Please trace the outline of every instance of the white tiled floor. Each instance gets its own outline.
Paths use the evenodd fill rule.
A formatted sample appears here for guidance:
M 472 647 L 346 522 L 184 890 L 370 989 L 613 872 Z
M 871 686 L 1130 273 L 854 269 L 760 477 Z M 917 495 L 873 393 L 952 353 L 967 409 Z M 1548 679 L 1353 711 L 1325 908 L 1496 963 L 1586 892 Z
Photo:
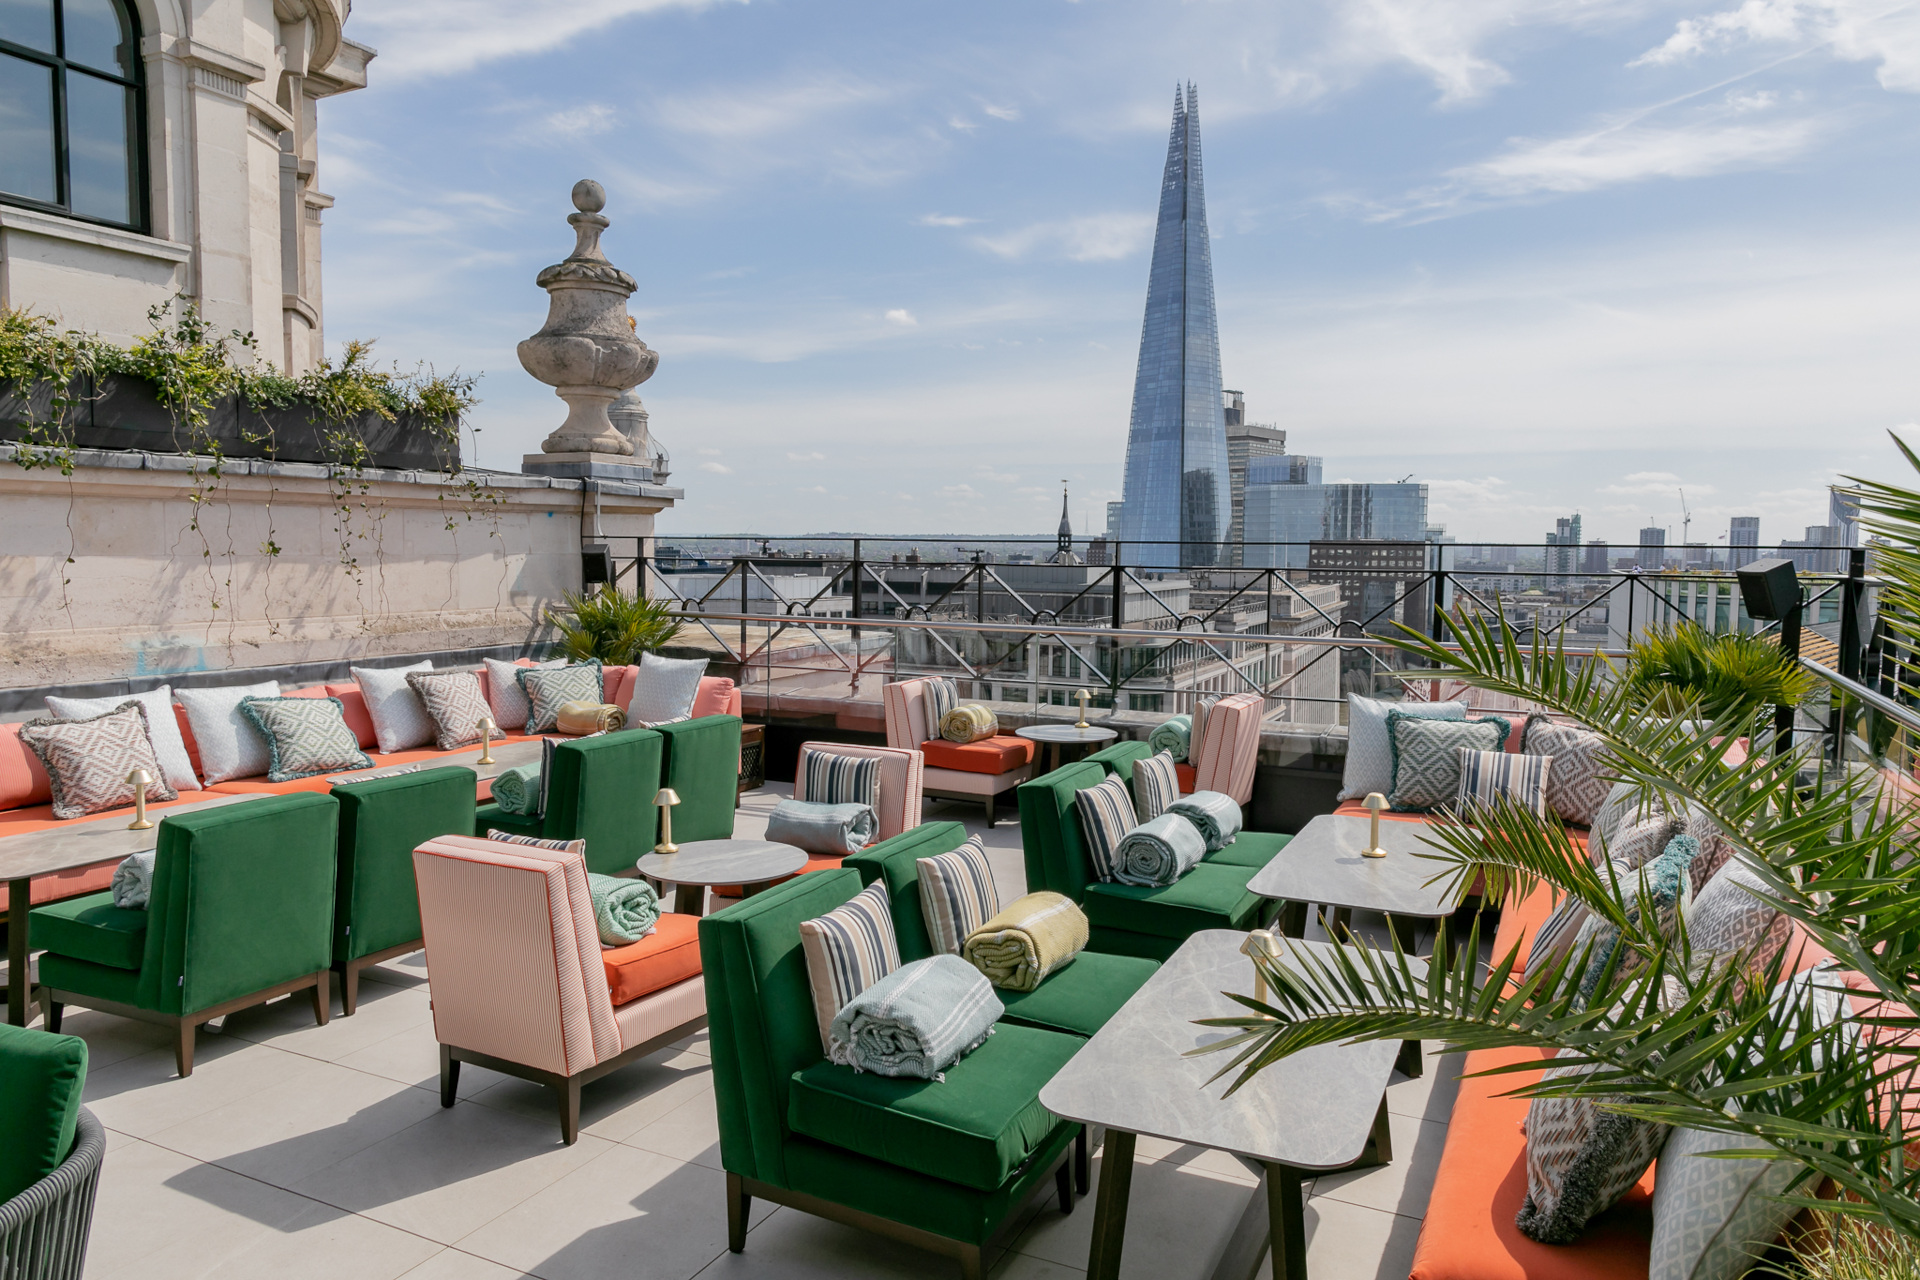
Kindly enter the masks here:
M 90 1278 L 270 1277 L 274 1280 L 495 1280 L 522 1275 L 567 1280 L 939 1280 L 959 1274 L 953 1262 L 788 1209 L 758 1205 L 744 1254 L 728 1254 L 708 1044 L 702 1034 L 585 1088 L 581 1139 L 564 1148 L 547 1091 L 471 1066 L 464 1068 L 458 1106 L 440 1109 L 424 962 L 417 955 L 367 971 L 357 1016 L 315 1028 L 304 996 L 231 1016 L 221 1035 L 201 1034 L 193 1077 L 177 1080 L 165 1035 L 155 1027 L 71 1008 L 64 1029 L 88 1039 L 92 1057 L 86 1101 L 110 1132 L 86 1275 Z M 1395 1159 L 1388 1167 L 1318 1178 L 1307 1205 L 1310 1273 L 1318 1280 L 1386 1280 L 1407 1275 L 1453 1098 L 1451 1063 L 1433 1059 L 1423 1080 L 1396 1079 L 1388 1094 Z M 1122 1269 L 1127 1280 L 1201 1280 L 1251 1194 L 1252 1177 L 1225 1154 L 1141 1139 Z M 1091 1197 L 1064 1219 L 1051 1203 L 1049 1187 L 1010 1221 L 992 1260 L 995 1280 L 1081 1280 L 1093 1216 Z M 1004 897 L 1024 891 L 1019 825 L 1010 815 L 986 833 L 975 805 L 928 804 L 928 820 L 959 819 L 984 836 Z M 756 836 L 784 786 L 748 796 L 736 830 Z

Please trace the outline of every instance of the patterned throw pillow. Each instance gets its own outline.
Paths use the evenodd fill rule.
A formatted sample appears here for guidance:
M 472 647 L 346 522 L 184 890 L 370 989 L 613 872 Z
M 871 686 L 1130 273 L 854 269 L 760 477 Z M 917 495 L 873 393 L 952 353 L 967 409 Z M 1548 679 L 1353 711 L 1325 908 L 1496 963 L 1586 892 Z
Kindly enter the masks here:
M 1568 1244 L 1576 1240 L 1590 1219 L 1619 1200 L 1637 1182 L 1658 1155 L 1670 1128 L 1602 1109 L 1592 1097 L 1543 1097 L 1532 1100 L 1525 1122 L 1528 1194 L 1514 1221 L 1523 1234 L 1545 1244 Z M 1580 1066 L 1548 1069 L 1546 1079 L 1581 1073 L 1591 1068 Z
M 1590 913 L 1585 903 L 1576 897 L 1569 895 L 1560 900 L 1553 911 L 1536 931 L 1525 962 L 1524 972 L 1530 975 L 1558 960 L 1571 949 Z
M 72 698 L 49 695 L 45 700 L 49 713 L 58 719 L 73 720 L 88 718 L 115 710 L 129 700 L 140 702 L 145 709 L 148 730 L 167 782 L 178 792 L 199 790 L 200 786 L 174 710 L 172 688 L 164 684 L 145 693 L 98 698 Z
M 432 740 L 435 732 L 434 722 L 408 681 L 408 673 L 433 671 L 432 663 L 424 660 L 401 668 L 381 669 L 351 667 L 350 672 L 360 689 L 375 731 L 378 752 L 387 754 L 419 747 Z
M 1688 938 L 1697 960 L 1705 953 L 1714 960 L 1739 956 L 1742 964 L 1751 969 L 1762 970 L 1785 948 L 1791 935 L 1791 918 L 1763 900 L 1764 882 L 1749 866 L 1736 860 L 1728 862 L 1708 881 L 1693 901 L 1686 917 Z
M 373 761 L 360 749 L 356 735 L 345 722 L 341 700 L 334 698 L 246 698 L 240 708 L 267 741 L 269 749 L 268 781 L 278 783 L 316 775 L 372 767 Z
M 1136 825 L 1132 800 L 1124 783 L 1116 776 L 1109 776 L 1097 785 L 1075 792 L 1075 803 L 1086 850 L 1097 879 L 1107 883 L 1115 882 L 1118 863 L 1115 852 L 1126 833 Z
M 1493 752 L 1500 751 L 1511 728 L 1506 720 L 1490 717 L 1472 721 L 1431 719 L 1393 710 L 1387 714 L 1387 732 L 1391 748 L 1392 768 L 1389 804 L 1397 812 L 1428 812 L 1453 803 L 1458 795 L 1460 780 L 1459 749 Z
M 144 769 L 153 780 L 147 791 L 149 801 L 174 800 L 178 794 L 164 776 L 147 726 L 145 706 L 130 699 L 113 710 L 81 720 L 35 719 L 22 725 L 18 737 L 39 758 L 51 781 L 53 814 L 56 819 L 71 819 L 133 804 L 135 791 L 127 779 L 134 769 Z
M 1644 865 L 1663 851 L 1674 836 L 1680 833 L 1680 826 L 1670 814 L 1656 810 L 1648 816 L 1623 826 L 1609 845 L 1607 860 L 1630 871 Z
M 1462 747 L 1457 750 L 1460 779 L 1454 803 L 1455 810 L 1463 813 L 1505 797 L 1525 806 L 1544 819 L 1547 813 L 1551 766 L 1557 763 L 1552 757 L 1520 755 L 1499 751 L 1477 751 Z
M 233 779 L 265 775 L 271 762 L 265 738 L 239 708 L 247 697 L 277 697 L 281 691 L 277 681 L 267 681 L 252 685 L 194 689 L 177 689 L 174 695 L 187 712 L 190 728 L 199 751 L 202 779 L 208 784 Z
M 1387 717 L 1392 712 L 1425 718 L 1457 721 L 1466 719 L 1467 705 L 1461 702 L 1427 703 L 1403 703 L 1382 701 L 1351 693 L 1348 697 L 1348 739 L 1342 787 L 1338 799 L 1361 799 L 1373 792 L 1387 793 L 1392 789 L 1393 763 L 1391 744 L 1387 729 Z
M 816 750 L 805 752 L 803 762 L 807 802 L 818 804 L 862 804 L 878 811 L 881 760 L 874 757 L 861 757 Z
M 1733 851 L 1732 843 L 1704 809 L 1690 803 L 1685 810 L 1684 830 L 1699 842 L 1701 851 L 1690 866 L 1690 875 L 1694 896 L 1698 897 L 1709 882 L 1731 859 Z
M 491 841 L 542 848 L 585 855 L 586 841 L 582 839 L 566 840 L 544 838 L 507 832 L 489 827 L 486 838 Z
M 876 981 L 902 967 L 884 879 L 874 883 L 846 903 L 823 916 L 800 923 L 799 928 L 822 1047 L 831 1061 L 846 1063 L 846 1049 L 831 1037 L 832 1021 L 843 1007 Z
M 599 659 L 589 659 L 585 662 L 557 668 L 516 668 L 515 676 L 531 706 L 524 730 L 531 735 L 551 732 L 557 724 L 559 707 L 569 702 L 582 701 L 598 704 L 603 702 L 603 672 Z
M 930 678 L 923 687 L 922 695 L 929 735 L 937 737 L 946 716 L 958 703 L 957 685 L 954 680 L 947 678 Z
M 1593 865 L 1609 860 L 1608 850 L 1622 827 L 1628 823 L 1649 816 L 1651 799 L 1640 786 L 1621 781 L 1611 788 L 1591 823 L 1588 839 L 1589 862 Z
M 478 674 L 466 671 L 433 672 L 408 672 L 407 683 L 424 707 L 434 726 L 434 740 L 437 748 L 444 751 L 479 741 L 482 735 L 479 726 L 481 719 L 492 717 L 492 710 L 483 695 Z
M 1147 758 L 1134 760 L 1132 769 L 1134 810 L 1138 822 L 1143 823 L 1156 818 L 1180 797 L 1176 765 L 1170 752 L 1162 751 Z
M 1604 763 L 1604 740 L 1598 735 L 1574 726 L 1556 724 L 1542 715 L 1529 716 L 1522 735 L 1521 754 L 1548 757 L 1554 761 L 1547 784 L 1546 801 L 1549 809 L 1564 821 L 1591 827 L 1610 790 Z
M 530 704 L 517 679 L 517 672 L 526 669 L 515 663 L 487 657 L 482 661 L 487 673 L 487 695 L 495 723 L 503 730 L 523 730 L 530 710 Z M 550 669 L 565 666 L 564 658 L 535 664 L 532 669 Z
M 708 664 L 708 659 L 669 659 L 649 652 L 641 656 L 632 693 L 626 711 L 629 727 L 643 727 L 682 721 L 690 718 L 693 705 Z
M 1618 859 L 1612 865 L 1620 897 L 1629 917 L 1636 919 L 1649 903 L 1656 914 L 1656 927 L 1664 934 L 1673 934 L 1677 917 L 1686 909 L 1692 893 L 1687 867 L 1700 850 L 1692 836 L 1677 834 L 1669 841 L 1659 857 L 1634 869 Z M 1579 990 L 1581 1004 L 1590 1002 L 1620 947 L 1621 931 L 1604 917 L 1589 915 L 1572 944 L 1575 955 L 1591 947 Z M 1643 962 L 1638 952 L 1626 951 L 1619 955 L 1615 972 L 1616 981 L 1630 976 Z
M 997 894 L 981 836 L 974 836 L 949 853 L 917 860 L 918 888 L 924 917 L 934 949 L 942 953 L 960 955 L 966 938 L 1000 910 Z

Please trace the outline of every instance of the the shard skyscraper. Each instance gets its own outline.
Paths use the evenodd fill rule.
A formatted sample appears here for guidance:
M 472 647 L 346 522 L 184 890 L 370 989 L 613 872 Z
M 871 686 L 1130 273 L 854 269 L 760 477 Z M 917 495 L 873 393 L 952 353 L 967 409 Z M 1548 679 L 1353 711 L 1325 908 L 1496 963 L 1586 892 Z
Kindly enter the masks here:
M 1227 449 L 1214 292 L 1206 217 L 1196 88 L 1191 84 L 1176 93 L 1169 147 L 1164 173 L 1131 415 L 1119 534 L 1126 563 L 1149 567 L 1205 566 L 1219 562 L 1231 515 Z

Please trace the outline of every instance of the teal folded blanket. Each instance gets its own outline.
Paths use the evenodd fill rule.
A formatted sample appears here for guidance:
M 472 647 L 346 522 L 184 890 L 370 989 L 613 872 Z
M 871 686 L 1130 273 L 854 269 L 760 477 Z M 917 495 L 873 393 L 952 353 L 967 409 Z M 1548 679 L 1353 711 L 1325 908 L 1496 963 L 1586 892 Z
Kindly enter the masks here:
M 1156 754 L 1162 751 L 1169 752 L 1177 762 L 1188 759 L 1192 720 L 1189 715 L 1176 715 L 1158 725 L 1150 732 L 1147 742 L 1150 752 Z
M 1199 791 L 1181 798 L 1168 807 L 1167 813 L 1180 815 L 1192 824 L 1203 837 L 1207 853 L 1218 851 L 1234 842 L 1242 827 L 1242 812 L 1240 806 L 1231 796 L 1216 791 Z
M 114 906 L 126 909 L 146 909 L 149 903 L 157 850 L 146 850 L 129 855 L 116 867 L 110 886 Z
M 494 778 L 492 785 L 492 799 L 503 813 L 526 816 L 537 816 L 542 768 L 538 763 L 507 768 Z
M 600 941 L 603 946 L 616 947 L 636 942 L 655 931 L 659 914 L 659 903 L 656 891 L 648 881 L 588 873 L 587 879 Z
M 984 1042 L 1005 1010 L 986 977 L 959 956 L 941 953 L 906 965 L 871 985 L 840 1010 L 830 1026 L 829 1055 L 834 1062 L 886 1076 L 940 1080 L 948 1067 Z
M 871 806 L 856 803 L 824 804 L 785 799 L 778 804 L 769 818 L 764 838 L 770 842 L 787 844 L 811 853 L 841 857 L 865 849 L 877 837 L 877 818 Z
M 1144 886 L 1164 886 L 1172 884 L 1201 861 L 1207 851 L 1204 839 L 1192 821 L 1168 812 L 1134 828 L 1121 839 L 1114 856 L 1116 882 Z

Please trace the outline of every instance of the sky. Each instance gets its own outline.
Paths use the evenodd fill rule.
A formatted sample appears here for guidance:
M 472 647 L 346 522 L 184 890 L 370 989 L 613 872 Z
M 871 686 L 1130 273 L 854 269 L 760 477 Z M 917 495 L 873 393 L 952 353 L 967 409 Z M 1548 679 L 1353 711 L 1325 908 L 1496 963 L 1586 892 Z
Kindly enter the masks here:
M 390 361 L 480 375 L 469 460 L 512 470 L 566 414 L 514 355 L 547 314 L 535 274 L 571 251 L 569 188 L 589 176 L 607 188 L 605 253 L 640 284 L 628 308 L 661 364 L 641 391 L 685 498 L 659 521 L 662 534 L 1050 532 L 1068 482 L 1076 530 L 1099 530 L 1120 486 L 1157 198 L 1176 83 L 1197 84 L 1225 385 L 1245 392 L 1249 420 L 1286 428 L 1291 451 L 1324 457 L 1326 479 L 1427 483 L 1433 518 L 1462 542 L 1539 541 L 1557 517 L 1580 512 L 1587 537 L 1632 544 L 1645 523 L 1722 546 L 1730 515 L 1760 515 L 1763 541 L 1826 522 L 1826 487 L 1845 474 L 1901 475 L 1888 432 L 1920 428 L 1920 0 L 969 0 L 968 4 L 797 0 L 357 0 L 346 34 L 378 49 L 366 89 L 321 104 L 319 186 L 338 198 L 323 228 L 328 345 L 369 337 Z

